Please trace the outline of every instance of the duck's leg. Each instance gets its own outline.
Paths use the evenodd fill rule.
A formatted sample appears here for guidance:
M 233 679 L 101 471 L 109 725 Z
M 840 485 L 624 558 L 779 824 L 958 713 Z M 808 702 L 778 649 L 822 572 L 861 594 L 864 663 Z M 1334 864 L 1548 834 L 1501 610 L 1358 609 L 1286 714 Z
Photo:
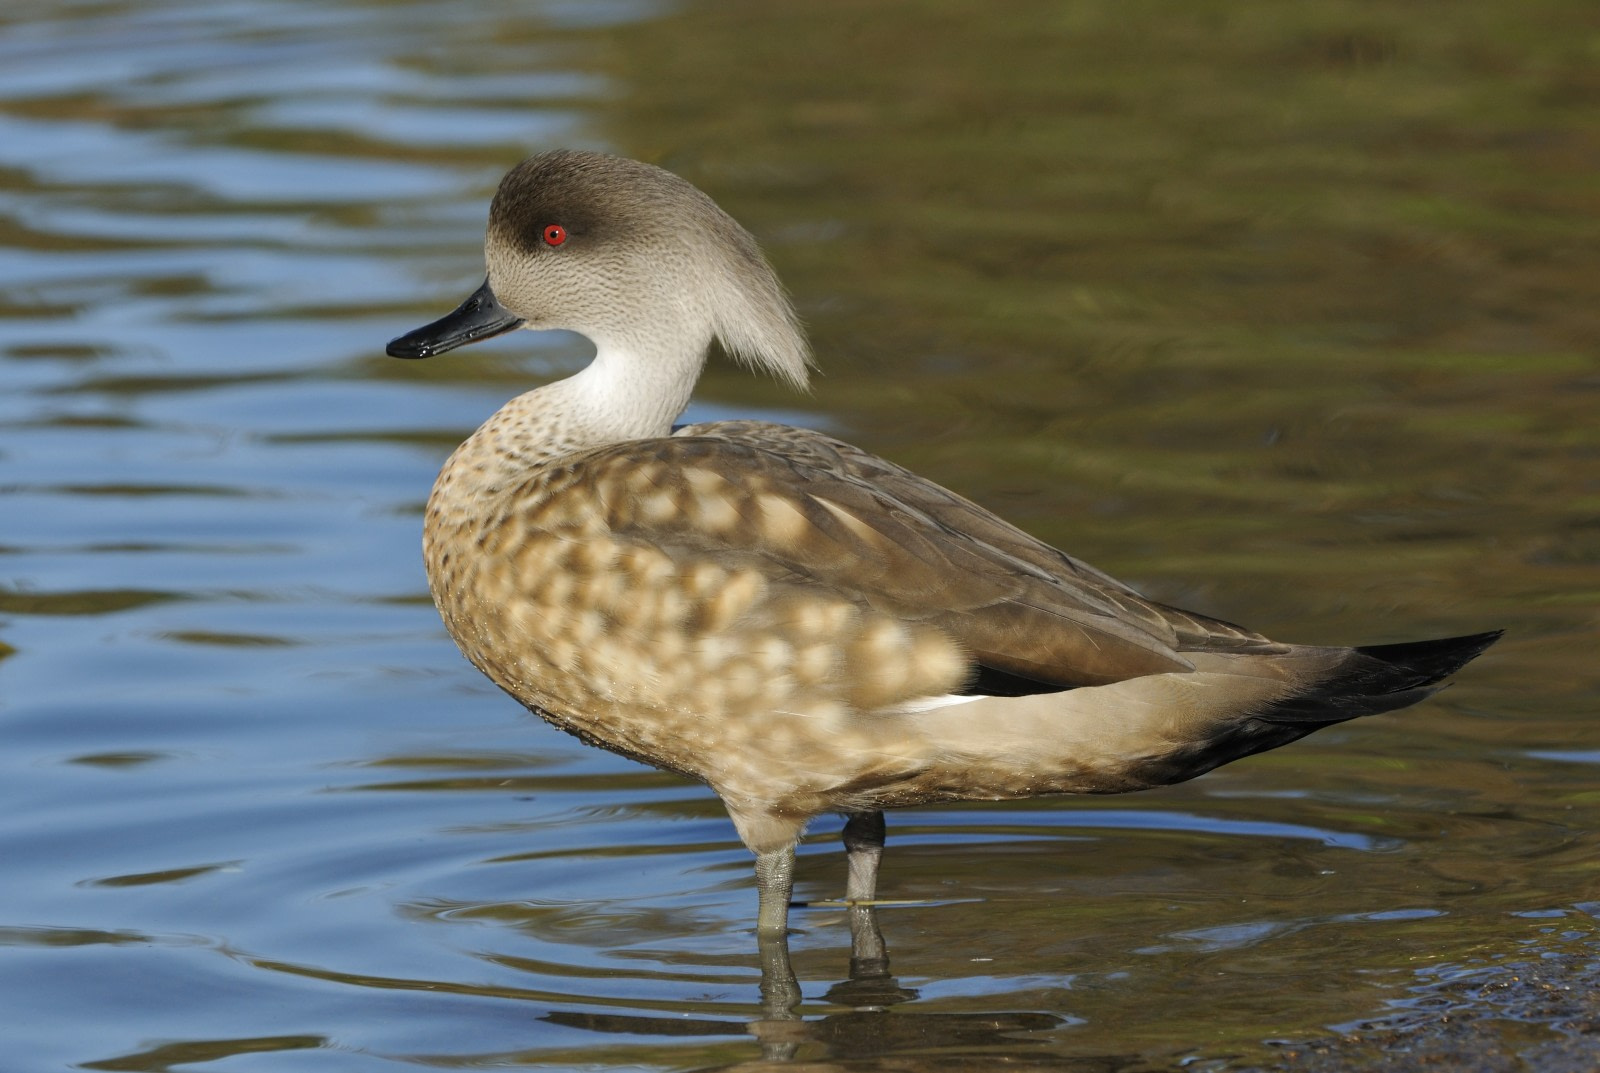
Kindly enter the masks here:
M 801 1001 L 801 992 L 790 962 L 787 934 L 787 920 L 794 879 L 795 863 L 795 845 L 791 843 L 781 848 L 758 853 L 755 868 L 758 890 L 758 928 L 757 935 L 762 967 L 761 994 L 767 1021 L 794 1020 L 793 1008 Z M 780 1038 L 767 1042 L 779 1047 L 767 1055 L 773 1060 L 792 1058 L 793 1045 Z
M 779 848 L 757 853 L 755 872 L 758 889 L 758 932 L 763 935 L 773 934 L 782 935 L 787 931 L 788 913 L 793 889 L 795 869 L 795 845 L 790 843 Z
M 848 814 L 842 837 L 847 853 L 848 876 L 847 880 L 846 899 L 849 903 L 868 902 L 874 899 L 879 864 L 885 843 L 886 833 L 885 817 L 882 811 Z
M 875 918 L 874 900 L 878 868 L 886 838 L 885 818 L 882 811 L 848 814 L 842 837 L 847 853 L 848 876 L 846 894 L 852 936 L 851 977 L 874 977 L 888 974 L 885 943 Z

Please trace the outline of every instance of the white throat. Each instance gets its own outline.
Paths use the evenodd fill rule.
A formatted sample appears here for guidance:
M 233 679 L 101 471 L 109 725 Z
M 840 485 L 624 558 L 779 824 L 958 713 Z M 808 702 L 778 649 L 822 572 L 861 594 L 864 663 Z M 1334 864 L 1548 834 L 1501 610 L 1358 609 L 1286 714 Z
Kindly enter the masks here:
M 709 339 L 668 348 L 658 345 L 640 349 L 637 338 L 625 341 L 596 339 L 596 354 L 589 364 L 573 376 L 532 394 L 551 393 L 550 402 L 570 411 L 573 432 L 589 446 L 640 438 L 669 435 L 673 422 L 685 411 L 705 362 Z

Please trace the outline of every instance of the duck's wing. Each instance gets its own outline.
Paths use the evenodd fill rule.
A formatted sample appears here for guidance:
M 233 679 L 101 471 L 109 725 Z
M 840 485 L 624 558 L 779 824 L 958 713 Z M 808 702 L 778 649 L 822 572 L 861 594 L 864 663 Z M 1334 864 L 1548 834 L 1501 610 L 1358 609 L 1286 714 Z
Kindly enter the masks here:
M 1109 601 L 1112 608 L 1145 624 L 1152 634 L 1171 644 L 1176 652 L 1225 650 L 1270 653 L 1286 651 L 1287 646 L 1233 623 L 1149 600 L 1116 578 L 1028 534 L 987 509 L 911 471 L 847 443 L 804 428 L 752 421 L 731 421 L 684 427 L 681 434 L 689 435 L 693 429 L 724 430 L 724 434 L 826 470 L 839 470 L 916 508 L 943 529 L 960 534 L 1010 560 L 1017 560 L 1057 581 L 1075 581 Z
M 827 593 L 900 620 L 934 626 L 955 640 L 975 661 L 968 689 L 1031 692 L 1113 682 L 1144 675 L 1193 669 L 1186 652 L 1236 648 L 1274 650 L 1280 647 L 1249 631 L 1153 603 L 1104 573 L 1041 543 L 973 503 L 911 472 L 818 433 L 755 421 L 688 426 L 671 437 L 598 448 L 568 462 L 568 479 L 589 486 L 579 498 L 596 504 L 613 536 L 669 550 L 679 562 L 694 559 L 758 568 L 772 583 Z

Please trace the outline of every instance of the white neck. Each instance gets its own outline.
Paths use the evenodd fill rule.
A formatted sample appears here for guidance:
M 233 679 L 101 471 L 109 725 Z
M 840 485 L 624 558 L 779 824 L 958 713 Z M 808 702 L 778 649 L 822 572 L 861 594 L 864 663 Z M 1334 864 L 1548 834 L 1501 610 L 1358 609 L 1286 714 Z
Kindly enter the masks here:
M 529 468 L 587 448 L 636 439 L 669 435 L 673 421 L 685 410 L 704 362 L 709 339 L 696 345 L 646 349 L 600 340 L 593 360 L 575 375 L 512 398 L 459 447 L 446 466 L 446 472 L 474 472 L 473 484 L 486 491 L 509 487 L 526 477 Z
M 685 411 L 705 362 L 709 338 L 669 348 L 643 342 L 637 337 L 625 341 L 597 339 L 594 359 L 578 373 L 543 390 L 553 396 L 550 402 L 570 411 L 573 432 L 583 441 L 576 446 L 589 446 L 640 438 L 669 435 L 672 423 Z

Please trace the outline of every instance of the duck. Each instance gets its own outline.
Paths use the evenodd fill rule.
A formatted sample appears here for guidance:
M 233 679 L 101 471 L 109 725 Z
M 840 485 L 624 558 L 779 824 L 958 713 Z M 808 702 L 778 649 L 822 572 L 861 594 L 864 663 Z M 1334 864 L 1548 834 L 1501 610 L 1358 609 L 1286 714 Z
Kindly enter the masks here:
M 488 209 L 484 282 L 452 312 L 387 344 L 389 356 L 423 359 L 517 329 L 570 331 L 588 337 L 595 355 L 578 373 L 511 398 L 447 458 L 426 504 L 422 543 L 429 587 L 447 630 L 468 660 L 529 711 L 587 743 L 706 784 L 719 796 L 755 862 L 758 935 L 787 934 L 798 839 L 817 816 L 843 814 L 847 904 L 871 904 L 885 842 L 884 810 L 943 802 L 1131 792 L 1174 784 L 1341 722 L 1417 704 L 1500 637 L 1498 630 L 1440 639 L 1347 647 L 1283 643 L 1241 626 L 1156 601 L 932 481 L 820 431 L 757 420 L 723 420 L 676 426 L 713 348 L 803 391 L 814 364 L 801 322 L 754 237 L 691 182 L 652 164 L 597 152 L 565 149 L 534 154 L 504 175 Z

